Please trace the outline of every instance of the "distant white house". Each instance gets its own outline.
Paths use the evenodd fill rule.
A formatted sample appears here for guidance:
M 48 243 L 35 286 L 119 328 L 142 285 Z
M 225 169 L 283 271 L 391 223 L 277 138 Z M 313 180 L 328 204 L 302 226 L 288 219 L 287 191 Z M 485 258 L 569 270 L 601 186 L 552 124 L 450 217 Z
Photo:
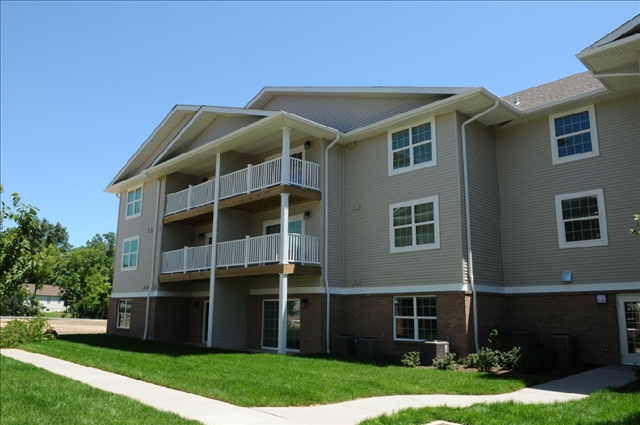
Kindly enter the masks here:
M 60 288 L 51 285 L 44 285 L 44 287 L 35 292 L 35 297 L 46 312 L 62 312 L 66 311 L 63 300 L 61 298 Z M 25 284 L 25 286 L 32 295 L 35 289 L 35 284 Z

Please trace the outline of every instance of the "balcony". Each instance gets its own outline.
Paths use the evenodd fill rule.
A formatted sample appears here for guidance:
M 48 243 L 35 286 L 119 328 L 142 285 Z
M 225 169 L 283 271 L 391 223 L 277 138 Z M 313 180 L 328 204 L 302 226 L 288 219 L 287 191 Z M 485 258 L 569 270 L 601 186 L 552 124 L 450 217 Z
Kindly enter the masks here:
M 239 240 L 217 243 L 216 275 L 222 277 L 241 276 L 277 273 L 287 265 L 278 264 L 280 260 L 280 234 L 273 234 Z M 211 267 L 211 244 L 199 247 L 186 247 L 182 249 L 162 253 L 161 274 L 170 276 L 160 277 L 161 282 L 200 279 L 208 277 Z M 298 271 L 308 274 L 319 274 L 319 237 L 296 234 L 288 234 L 289 247 L 286 260 L 291 264 L 286 270 L 293 271 L 296 265 L 305 266 L 314 266 L 312 270 L 298 268 Z M 186 276 L 177 276 L 173 274 L 181 274 Z
M 249 194 L 282 185 L 282 157 L 254 166 L 250 165 L 243 169 L 220 177 L 220 192 L 219 201 L 226 200 L 237 196 Z M 215 197 L 215 180 L 212 180 L 193 186 L 179 192 L 167 195 L 165 217 L 213 204 Z M 289 186 L 319 191 L 319 165 L 295 158 L 290 158 L 290 167 Z M 238 202 L 226 202 L 225 207 L 236 207 L 249 203 L 244 201 Z M 263 196 L 250 199 L 254 201 L 266 198 Z

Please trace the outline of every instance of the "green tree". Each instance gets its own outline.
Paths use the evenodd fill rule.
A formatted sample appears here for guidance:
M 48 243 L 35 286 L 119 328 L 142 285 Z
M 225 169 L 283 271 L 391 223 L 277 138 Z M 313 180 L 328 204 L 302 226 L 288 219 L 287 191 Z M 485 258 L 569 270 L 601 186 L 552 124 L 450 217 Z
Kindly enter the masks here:
M 44 218 L 40 220 L 38 228 L 33 230 L 29 235 L 31 242 L 33 245 L 42 249 L 51 245 L 56 248 L 61 252 L 68 252 L 73 248 L 69 242 L 69 235 L 67 229 L 58 222 L 55 225 Z
M 630 234 L 633 235 L 640 236 L 640 214 L 634 214 L 633 216 L 635 221 L 637 221 L 635 230 L 634 228 L 632 228 L 630 230 Z
M 37 247 L 33 246 L 29 236 L 38 230 L 40 223 L 37 218 L 37 208 L 22 203 L 18 194 L 14 192 L 11 196 L 13 207 L 6 205 L 4 201 L 1 202 L 0 221 L 0 314 L 7 315 L 26 315 L 34 313 L 34 309 L 25 303 L 28 293 L 22 284 L 40 267 L 42 258 L 39 254 Z M 5 229 L 4 225 L 7 221 L 15 223 L 15 227 Z M 3 188 L 0 184 L 0 194 L 3 193 Z
M 112 285 L 115 245 L 115 234 L 111 232 L 103 235 L 96 235 L 82 247 L 73 249 L 62 255 L 56 271 L 55 284 L 63 290 L 62 298 L 70 310 L 71 316 L 79 318 L 107 318 L 108 304 Z

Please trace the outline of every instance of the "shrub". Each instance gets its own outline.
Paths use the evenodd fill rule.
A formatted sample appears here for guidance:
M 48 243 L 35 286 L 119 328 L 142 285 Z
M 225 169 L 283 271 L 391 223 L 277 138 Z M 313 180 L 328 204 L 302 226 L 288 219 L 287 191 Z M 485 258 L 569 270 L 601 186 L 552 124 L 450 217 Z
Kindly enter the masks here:
M 477 354 L 475 353 L 469 353 L 468 356 L 464 358 L 463 362 L 463 366 L 466 368 L 477 368 L 478 366 Z
M 499 364 L 501 368 L 509 370 L 517 369 L 519 365 L 521 357 L 521 347 L 515 347 L 510 350 L 506 352 L 499 353 Z
M 636 364 L 633 365 L 632 369 L 635 379 L 636 382 L 640 382 L 640 366 Z
M 506 347 L 508 342 L 511 337 L 510 333 L 508 328 L 500 327 L 502 326 L 495 325 L 489 332 L 487 336 L 487 340 L 491 348 L 495 350 L 504 350 Z
M 401 360 L 401 364 L 406 367 L 416 367 L 420 365 L 420 353 L 416 351 L 414 351 L 410 352 L 404 353 Z
M 13 348 L 24 343 L 40 341 L 48 339 L 53 339 L 55 335 L 53 330 L 46 319 L 42 317 L 36 317 L 28 320 L 13 320 L 8 322 L 5 327 L 0 329 L 0 348 Z
M 499 352 L 487 347 L 483 347 L 477 354 L 477 367 L 479 371 L 485 372 L 489 372 L 493 368 L 499 366 Z
M 456 370 L 456 354 L 452 353 L 448 353 L 443 357 L 437 357 L 433 359 L 433 366 L 440 370 Z

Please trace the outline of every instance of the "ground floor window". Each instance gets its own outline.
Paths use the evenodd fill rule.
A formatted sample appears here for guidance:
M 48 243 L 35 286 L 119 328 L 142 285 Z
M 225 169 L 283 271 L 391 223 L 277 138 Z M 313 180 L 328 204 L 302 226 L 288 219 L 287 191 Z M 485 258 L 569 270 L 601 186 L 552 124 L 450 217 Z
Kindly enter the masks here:
M 394 298 L 394 325 L 395 333 L 394 338 L 397 340 L 437 340 L 436 296 L 399 296 Z
M 278 322 L 279 300 L 263 300 L 263 307 L 262 330 L 262 348 L 272 348 L 277 349 L 278 345 Z M 300 350 L 300 299 L 289 299 L 287 302 L 287 325 L 286 348 L 289 350 Z
M 130 328 L 131 316 L 131 311 L 132 299 L 123 299 L 118 301 L 118 306 L 117 321 L 116 326 L 117 328 L 128 329 Z

